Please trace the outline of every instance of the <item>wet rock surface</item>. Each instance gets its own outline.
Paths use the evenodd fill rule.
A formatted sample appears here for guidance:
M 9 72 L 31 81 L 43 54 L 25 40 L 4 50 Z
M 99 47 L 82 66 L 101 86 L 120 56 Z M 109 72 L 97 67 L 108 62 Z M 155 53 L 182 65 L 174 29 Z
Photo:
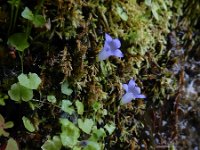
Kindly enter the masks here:
M 193 45 L 192 44 L 188 47 L 182 48 L 186 50 L 181 54 L 183 55 L 177 55 L 179 59 L 179 62 L 173 66 L 173 70 L 176 75 L 177 72 L 178 77 L 181 82 L 179 82 L 179 88 L 181 92 L 177 109 L 178 115 L 178 133 L 176 145 L 177 149 L 182 149 L 189 150 L 187 149 L 195 150 L 199 150 L 200 148 L 200 138 L 199 140 L 200 132 L 200 108 L 199 110 L 200 102 L 200 62 L 197 46 L 198 48 L 198 42 Z M 181 77 L 181 73 L 182 71 L 182 75 Z

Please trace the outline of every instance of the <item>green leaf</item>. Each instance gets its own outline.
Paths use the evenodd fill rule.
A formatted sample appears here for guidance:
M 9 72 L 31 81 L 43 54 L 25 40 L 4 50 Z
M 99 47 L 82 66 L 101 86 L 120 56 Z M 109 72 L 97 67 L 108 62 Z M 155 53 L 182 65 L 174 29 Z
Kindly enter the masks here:
M 6 126 L 3 128 L 7 129 L 8 128 L 12 128 L 14 125 L 15 124 L 11 121 L 7 121 L 9 122 L 6 122 L 4 126 Z
M 62 146 L 61 140 L 60 140 L 59 136 L 54 136 L 52 140 L 48 139 L 42 146 L 42 148 L 41 146 L 42 150 L 60 150 Z
M 23 86 L 29 89 L 37 89 L 39 86 L 41 82 L 41 80 L 37 74 L 35 73 L 30 73 L 27 75 L 22 73 L 22 74 L 18 76 L 19 83 Z
M 33 25 L 34 23 L 35 27 L 40 27 L 44 25 L 45 24 L 45 20 L 43 16 L 41 15 L 35 15 L 33 21 Z
M 33 101 L 28 101 L 28 103 L 29 107 L 33 110 L 38 109 L 40 107 L 40 103 Z
M 4 124 L 5 122 L 5 121 L 4 117 L 0 114 L 0 124 Z
M 1 123 L 0 130 L 0 138 L 4 133 L 5 132 L 3 127 L 5 123 L 5 121 L 4 117 L 0 114 L 0 125 Z
M 112 124 L 106 124 L 104 127 L 108 132 L 110 135 L 112 134 L 116 127 L 115 127 L 114 123 L 110 123 Z
M 60 135 L 62 144 L 66 147 L 70 147 L 71 148 L 75 146 L 78 142 L 78 139 L 80 135 L 80 132 L 78 128 L 71 122 L 67 119 L 60 119 L 60 122 L 62 126 L 61 125 L 61 129 L 62 133 Z
M 5 129 L 0 128 L 0 138 L 3 134 L 4 137 L 8 137 L 9 135 L 9 133 L 4 130 Z
M 93 120 L 91 119 L 86 119 L 83 121 L 82 119 L 78 119 L 78 125 L 80 129 L 84 132 L 88 134 L 90 134 L 91 131 L 94 124 Z
M 19 150 L 17 142 L 12 138 L 9 138 L 9 139 L 6 146 L 5 150 Z
M 128 19 L 128 16 L 126 12 L 119 6 L 117 6 L 117 12 L 121 19 L 125 21 L 129 20 Z
M 101 150 L 101 147 L 99 143 L 92 141 L 87 141 L 88 145 L 82 150 Z
M 103 128 L 97 129 L 98 128 L 93 128 L 91 138 L 90 136 L 89 140 L 94 141 L 98 141 L 103 139 L 106 135 L 106 133 L 104 129 Z
M 9 98 L 8 95 L 0 93 L 0 104 L 1 106 L 5 106 L 5 99 L 8 99 Z M 1 47 L 0 49 L 0 54 L 1 52 Z
M 3 136 L 8 137 L 9 135 L 10 134 L 3 129 L 10 128 L 12 127 L 12 125 L 11 121 L 10 121 L 6 123 L 5 124 L 5 119 L 4 118 L 0 113 L 0 138 L 3 134 Z
M 71 115 L 74 111 L 75 110 L 71 107 L 70 106 L 72 105 L 71 101 L 67 100 L 62 100 L 62 102 L 61 109 L 65 112 L 70 114 Z
M 0 104 L 1 106 L 5 106 L 5 103 L 4 98 L 0 98 Z
M 75 147 L 74 146 L 72 150 L 81 150 L 83 148 L 76 146 Z
M 34 16 L 31 10 L 27 7 L 25 7 L 25 8 L 21 14 L 22 17 L 31 21 L 34 19 Z
M 48 95 L 47 98 L 48 101 L 54 104 L 55 102 L 56 104 L 56 97 L 53 95 Z
M 93 111 L 94 110 L 96 112 L 102 108 L 102 104 L 96 101 L 92 104 Z
M 23 123 L 26 129 L 30 132 L 34 132 L 35 131 L 35 127 L 34 126 L 31 122 L 27 117 L 24 116 L 22 117 Z
M 61 86 L 61 92 L 64 94 L 68 95 L 68 96 L 72 94 L 73 90 L 69 88 L 69 85 L 67 81 L 64 81 Z
M 83 103 L 78 100 L 75 102 L 75 103 L 77 110 L 78 114 L 81 115 L 82 115 L 84 111 L 84 107 Z
M 8 94 L 12 100 L 19 102 L 21 102 L 21 100 L 26 101 L 28 101 L 32 99 L 33 97 L 33 92 L 32 90 L 20 85 L 19 83 L 16 83 L 12 85 L 10 91 L 9 89 Z
M 26 6 L 24 10 L 21 14 L 21 16 L 26 19 L 32 21 L 32 22 L 35 26 L 36 27 L 40 27 L 44 25 L 45 24 L 45 20 L 43 16 L 41 15 L 34 15 L 31 10 L 27 7 Z
M 16 50 L 23 52 L 25 49 L 29 47 L 29 43 L 27 41 L 27 37 L 25 33 L 16 33 L 12 35 L 8 38 L 8 40 L 7 44 L 12 46 L 16 48 Z

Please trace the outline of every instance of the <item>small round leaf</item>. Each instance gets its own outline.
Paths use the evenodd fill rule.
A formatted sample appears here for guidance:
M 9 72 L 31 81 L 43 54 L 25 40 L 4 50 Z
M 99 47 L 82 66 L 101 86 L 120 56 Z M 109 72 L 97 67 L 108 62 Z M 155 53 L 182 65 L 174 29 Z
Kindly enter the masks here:
M 9 89 L 8 94 L 12 100 L 19 102 L 21 102 L 21 100 L 26 101 L 28 101 L 32 99 L 33 97 L 33 92 L 32 90 L 22 86 L 18 83 L 16 83 L 12 85 L 10 91 Z
M 25 33 L 16 33 L 12 35 L 8 38 L 8 42 L 7 43 L 12 46 L 16 48 L 16 50 L 23 52 L 25 49 L 29 47 L 29 43 L 27 41 L 27 37 Z
M 27 117 L 24 116 L 22 117 L 23 123 L 25 127 L 28 131 L 33 132 L 35 131 L 35 127 L 34 126 L 31 122 Z
M 41 80 L 37 74 L 35 73 L 30 73 L 27 75 L 22 73 L 22 74 L 18 76 L 19 83 L 23 86 L 29 89 L 37 89 L 39 86 L 41 82 Z

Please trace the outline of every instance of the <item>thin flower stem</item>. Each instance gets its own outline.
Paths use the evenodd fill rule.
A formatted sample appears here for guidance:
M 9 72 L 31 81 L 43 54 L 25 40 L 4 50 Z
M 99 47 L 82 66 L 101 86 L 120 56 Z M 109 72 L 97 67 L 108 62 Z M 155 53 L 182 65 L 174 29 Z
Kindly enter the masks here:
M 55 107 L 60 109 L 62 108 L 57 105 L 51 103 L 47 101 L 43 101 L 35 99 L 32 99 L 32 101 L 39 102 L 45 104 L 53 105 Z
M 8 36 L 10 34 L 13 22 L 14 9 L 14 5 L 12 4 L 11 4 L 11 12 L 10 23 L 8 31 Z M 14 0 L 14 2 L 15 2 L 15 1 Z
M 13 29 L 15 27 L 18 14 L 19 8 L 21 1 L 22 0 L 19 0 L 18 5 L 17 5 L 14 19 L 13 24 Z
M 19 55 L 21 63 L 21 68 L 22 74 L 24 69 L 23 64 L 23 60 L 24 52 L 19 52 Z

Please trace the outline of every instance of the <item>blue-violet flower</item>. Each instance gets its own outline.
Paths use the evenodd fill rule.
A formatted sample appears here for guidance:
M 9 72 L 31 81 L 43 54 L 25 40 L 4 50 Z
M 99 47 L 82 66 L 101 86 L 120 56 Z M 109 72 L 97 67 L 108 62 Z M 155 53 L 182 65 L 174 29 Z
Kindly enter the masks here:
M 100 61 L 104 60 L 111 56 L 122 57 L 123 57 L 123 54 L 119 48 L 120 48 L 121 44 L 122 43 L 118 40 L 120 39 L 112 39 L 112 37 L 110 35 L 106 34 L 105 35 L 105 41 L 104 46 L 100 53 L 99 52 L 98 58 Z
M 122 99 L 122 103 L 125 104 L 131 102 L 131 100 L 133 100 L 137 98 L 146 98 L 145 95 L 141 94 L 141 91 L 140 86 L 139 88 L 135 82 L 135 80 L 131 79 L 128 84 L 123 84 L 123 87 L 126 92 L 123 96 Z

